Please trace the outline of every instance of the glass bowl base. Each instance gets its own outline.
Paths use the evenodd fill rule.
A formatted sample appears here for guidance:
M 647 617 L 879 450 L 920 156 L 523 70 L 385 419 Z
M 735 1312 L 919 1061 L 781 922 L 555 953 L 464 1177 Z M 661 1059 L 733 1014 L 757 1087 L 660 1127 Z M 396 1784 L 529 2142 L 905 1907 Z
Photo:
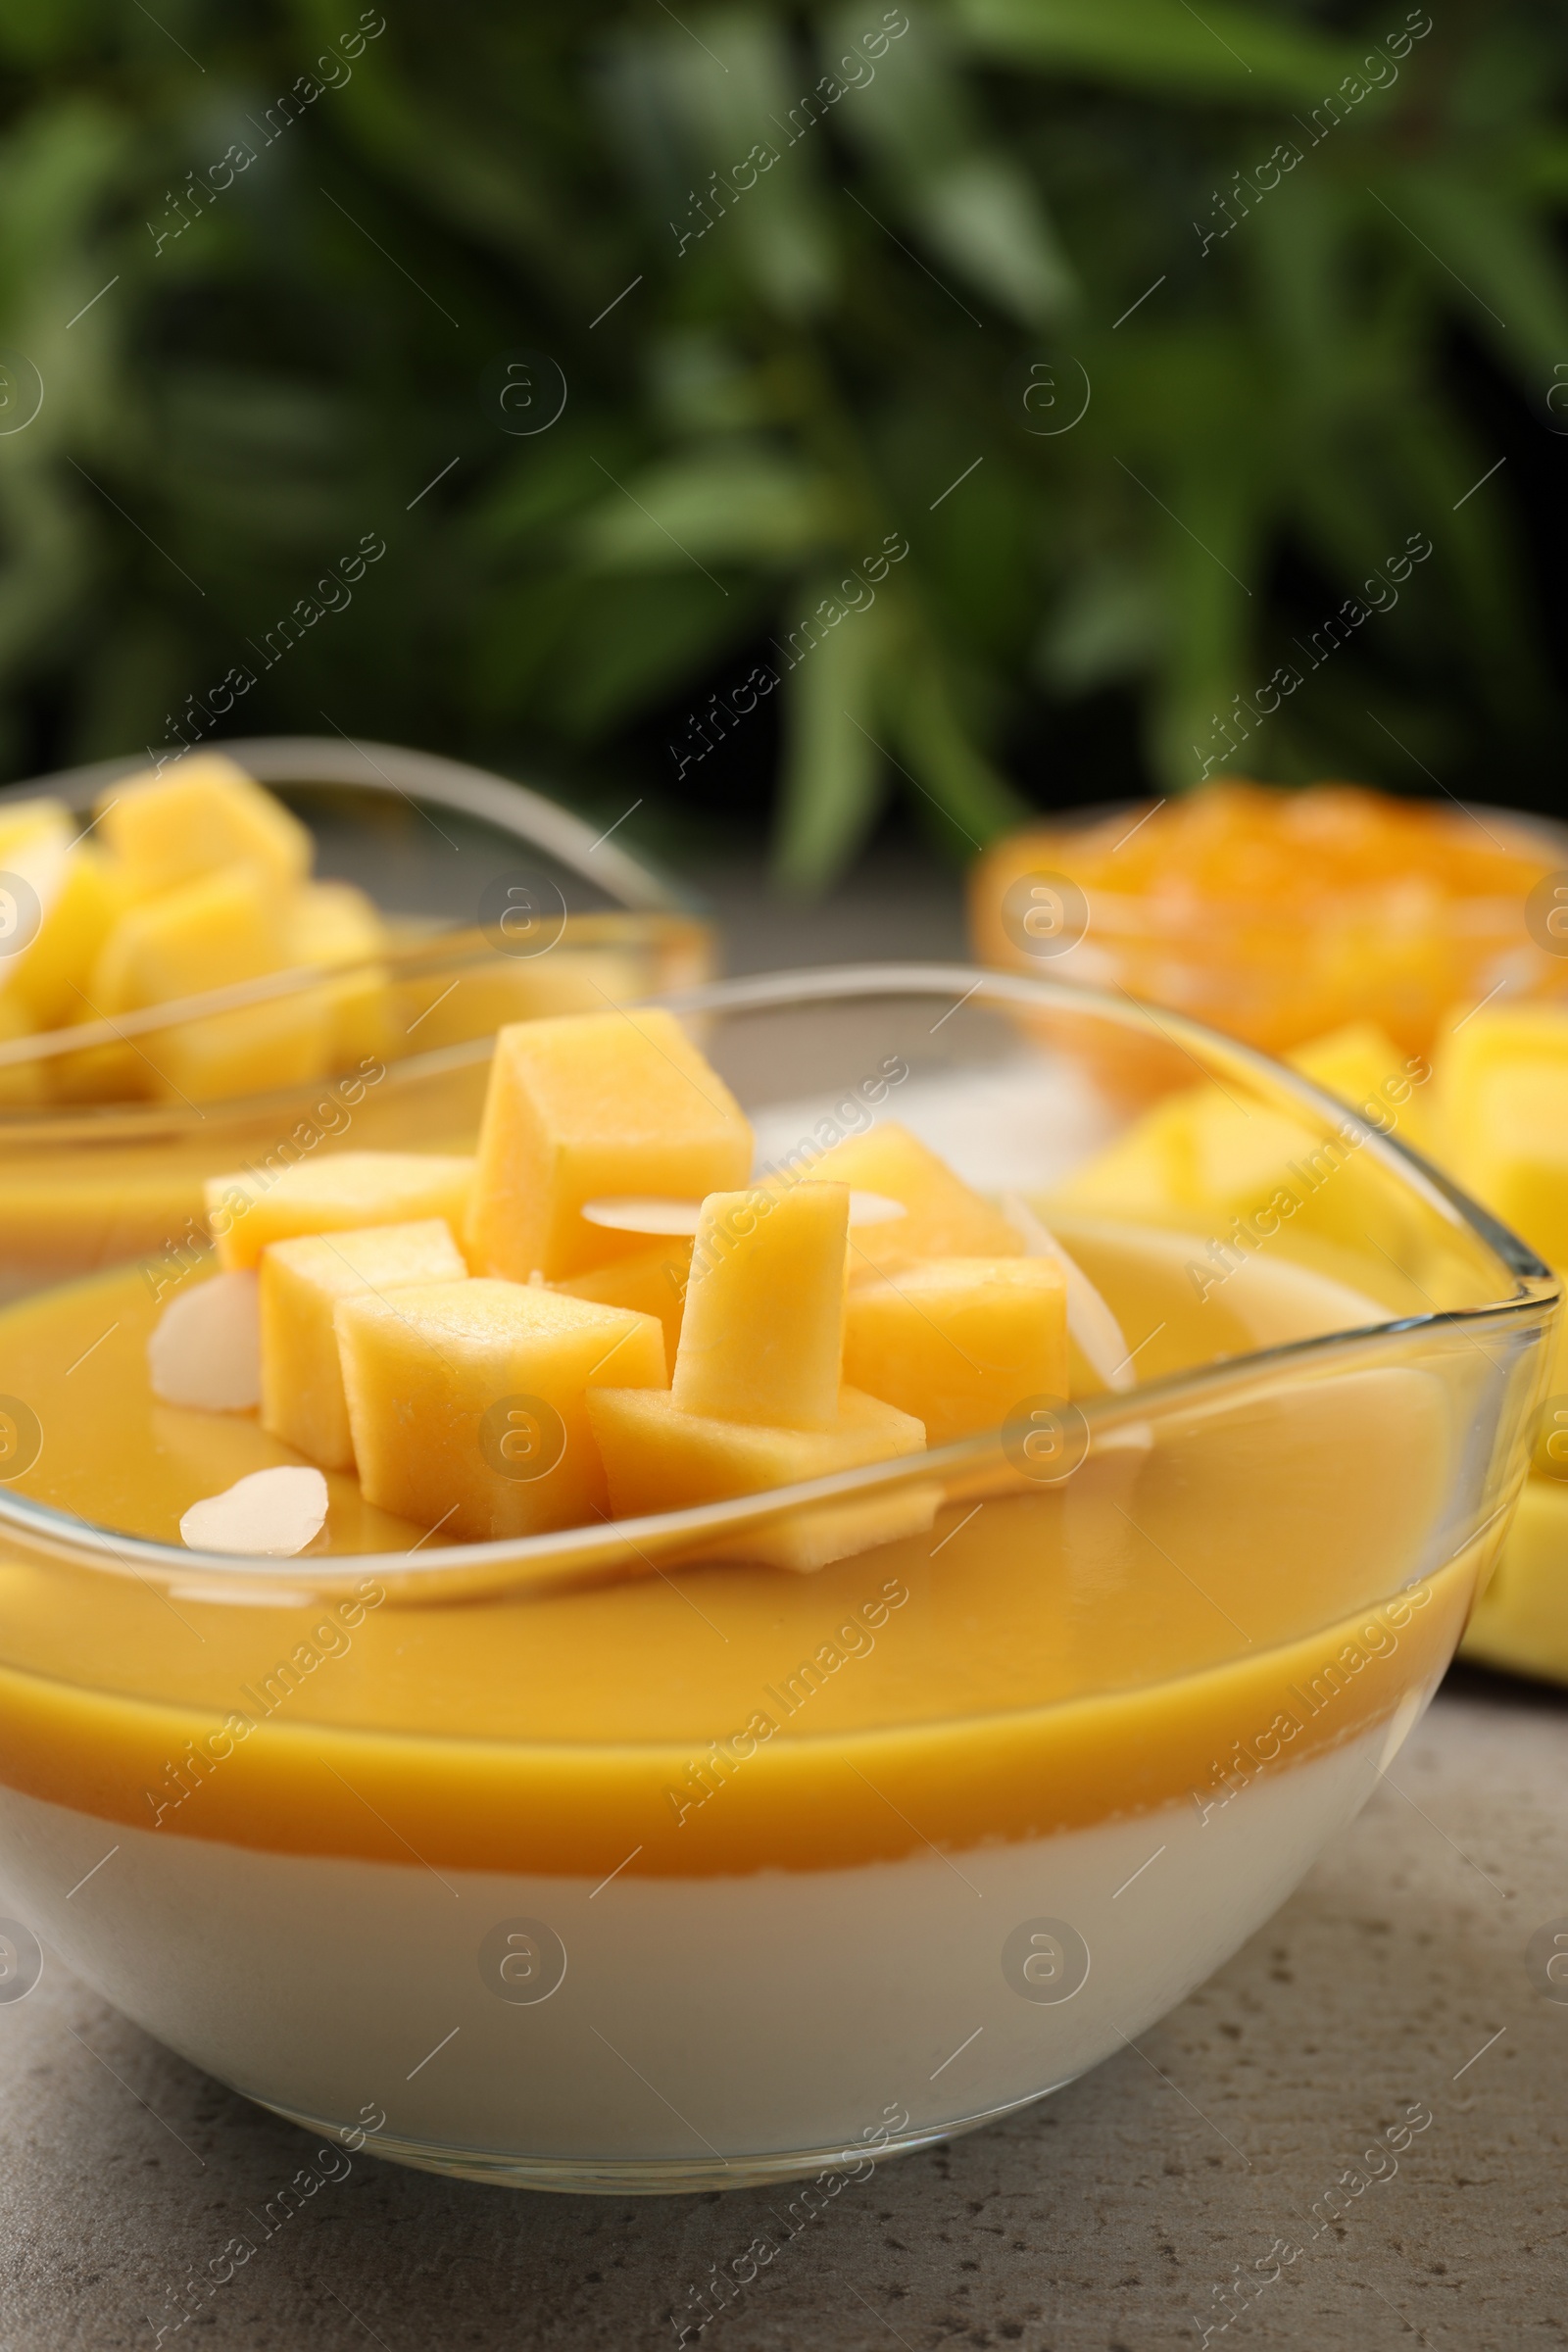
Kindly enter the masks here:
M 860 2168 L 936 2145 L 1016 2112 L 1063 2085 L 1054 2084 L 996 2108 L 926 2129 L 906 2131 L 874 2147 L 836 2144 L 809 2149 L 726 2157 L 604 2159 L 518 2155 L 408 2139 L 385 2131 L 369 2135 L 263 2099 L 254 2102 L 317 2137 L 423 2172 L 507 2187 L 578 2195 L 673 2195 L 782 2184 L 831 2173 L 863 2180 Z

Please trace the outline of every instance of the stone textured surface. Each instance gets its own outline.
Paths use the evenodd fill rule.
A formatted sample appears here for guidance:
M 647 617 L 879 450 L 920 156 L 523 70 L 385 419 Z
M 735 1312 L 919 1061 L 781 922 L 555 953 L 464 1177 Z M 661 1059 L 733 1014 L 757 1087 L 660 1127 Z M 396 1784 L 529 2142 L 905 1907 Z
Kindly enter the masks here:
M 937 2345 L 1018 2345 L 1025 2352 L 1163 2352 L 1207 2341 L 1347 2352 L 1418 2342 L 1448 2352 L 1560 2344 L 1568 2316 L 1564 2146 L 1568 2132 L 1568 2006 L 1545 1998 L 1524 1958 L 1534 1929 L 1568 1910 L 1568 1698 L 1466 1674 L 1447 1687 L 1368 1808 L 1272 1923 L 1138 2047 L 1011 2120 L 852 2181 L 694 2341 L 718 2352 L 932 2352 Z M 283 2225 L 164 2342 L 224 2352 L 548 2348 L 565 2352 L 670 2345 L 690 2289 L 764 2231 L 781 2238 L 768 2189 L 692 2199 L 575 2199 L 443 2182 L 365 2156 Z M 0 2008 L 0 2342 L 8 2352 L 153 2347 L 173 2320 L 170 2297 L 240 2232 L 260 2240 L 262 2209 L 312 2152 L 312 2143 L 161 2050 L 53 1965 L 25 2001 Z

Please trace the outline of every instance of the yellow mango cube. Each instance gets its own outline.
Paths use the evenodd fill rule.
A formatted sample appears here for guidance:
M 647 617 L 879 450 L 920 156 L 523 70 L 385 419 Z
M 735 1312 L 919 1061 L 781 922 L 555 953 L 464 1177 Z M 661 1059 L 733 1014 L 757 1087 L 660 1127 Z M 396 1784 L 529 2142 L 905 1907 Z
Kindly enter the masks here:
M 553 1281 L 638 1251 L 645 1239 L 590 1225 L 579 1212 L 597 1198 L 632 1196 L 691 1200 L 744 1184 L 753 1156 L 751 1128 L 729 1091 L 666 1010 L 642 1009 L 517 1023 L 499 1032 L 483 1117 L 466 1249 L 477 1270 L 524 1280 L 535 1269 Z
M 332 1009 L 323 993 L 311 991 L 179 1023 L 138 1039 L 154 1097 L 195 1102 L 227 1099 L 307 1082 L 327 1074 L 331 1062 Z
M 387 966 L 378 959 L 390 945 L 388 930 L 373 903 L 361 890 L 344 882 L 311 882 L 301 885 L 285 906 L 283 960 L 289 965 L 316 966 L 329 970 L 352 966 L 353 972 L 319 991 L 328 1012 L 324 1068 L 339 1071 L 367 1058 L 387 1058 L 393 1051 L 395 1031 L 392 990 Z
M 905 1215 L 882 1223 L 857 1226 L 851 1240 L 849 1261 L 851 1283 L 924 1257 L 958 1255 L 995 1257 L 1023 1253 L 1024 1243 L 1000 1209 L 961 1182 L 944 1161 L 901 1125 L 889 1121 L 832 1147 L 808 1171 L 810 1181 L 838 1183 L 902 1203 Z
M 41 840 L 56 841 L 63 846 L 82 829 L 73 818 L 65 803 L 47 795 L 27 800 L 0 805 L 0 870 L 13 870 L 13 860 L 18 851 L 26 851 Z
M 1477 1011 L 1451 1032 L 1439 1053 L 1437 1075 L 1446 1166 L 1458 1182 L 1556 1266 L 1568 1264 L 1568 1006 L 1502 1002 Z
M 335 1318 L 354 1449 L 366 1500 L 456 1539 L 491 1540 L 584 1524 L 604 1516 L 609 1505 L 605 1476 L 586 1411 L 593 1385 L 605 1380 L 662 1393 L 665 1376 L 662 1331 L 655 1319 L 569 1298 L 544 1287 L 484 1279 L 350 1297 L 337 1302 Z
M 605 1466 L 613 1516 L 631 1519 L 752 1494 L 922 1450 L 926 1437 L 920 1421 L 852 1388 L 841 1390 L 837 1419 L 830 1429 L 806 1431 L 773 1428 L 683 1413 L 669 1394 L 650 1388 L 606 1387 L 589 1394 L 588 1413 Z M 924 1487 L 905 1496 L 858 1498 L 800 1513 L 710 1546 L 727 1556 L 805 1571 L 931 1526 L 939 1491 Z
M 1568 1068 L 1568 1003 L 1521 1001 L 1500 997 L 1470 1011 L 1460 1008 L 1442 1034 L 1435 1054 L 1435 1090 L 1451 1151 L 1476 1121 L 1479 1087 L 1491 1074 L 1508 1065 L 1543 1064 Z
M 1396 1182 L 1365 1148 L 1372 1127 L 1347 1114 L 1339 1132 L 1322 1133 L 1300 1118 L 1205 1084 L 1159 1102 L 1053 1193 L 1046 1213 L 1125 1217 L 1188 1227 L 1206 1224 L 1214 1238 L 1244 1250 L 1285 1230 L 1315 1236 L 1364 1255 L 1369 1242 L 1398 1261 L 1410 1245 L 1410 1212 Z
M 89 975 L 98 953 L 125 900 L 122 889 L 98 848 L 77 838 L 82 828 L 62 803 L 40 798 L 0 810 L 0 985 L 22 1004 L 35 1029 L 52 1029 L 82 1017 Z
M 208 1224 L 216 1240 L 219 1263 L 224 1270 L 254 1267 L 269 1245 L 296 1237 L 441 1218 L 459 1235 L 466 1213 L 474 1164 L 470 1157 L 364 1151 L 341 1151 L 294 1159 L 274 1167 L 271 1161 L 207 1180 L 205 1190 Z
M 334 1320 L 335 1306 L 344 1298 L 466 1279 L 466 1266 L 444 1220 L 429 1220 L 295 1238 L 269 1246 L 261 1258 L 259 1290 L 262 1364 L 261 1423 L 267 1430 L 324 1470 L 352 1472 L 355 1459 Z
M 0 1106 L 11 1108 L 27 1107 L 46 1099 L 44 1064 L 36 1059 L 20 1059 L 9 1063 L 0 1063 Z M 32 1025 L 25 1008 L 11 990 L 0 991 L 0 1046 L 32 1034 Z
M 281 896 L 275 883 L 252 867 L 234 865 L 129 906 L 115 922 L 95 961 L 88 992 L 92 1010 L 103 1017 L 196 995 L 276 971 L 284 961 Z
M 838 1421 L 844 1327 L 849 1193 L 843 1185 L 815 1182 L 711 1194 L 703 1203 L 671 1386 L 674 1404 L 683 1412 L 783 1429 L 829 1431 Z
M 1001 1426 L 1015 1406 L 1040 1396 L 1066 1398 L 1068 1378 L 1065 1280 L 1054 1260 L 1009 1257 L 999 1259 L 949 1258 L 929 1260 L 856 1287 L 849 1301 L 843 1360 L 846 1381 L 923 1422 L 931 1446 Z
M 569 1296 L 657 1316 L 664 1329 L 667 1360 L 675 1361 L 692 1257 L 692 1242 L 667 1238 L 581 1275 L 564 1278 L 551 1286 Z
M 1568 1484 L 1560 1476 L 1528 1478 L 1494 1575 L 1477 1600 L 1460 1647 L 1461 1656 L 1491 1667 L 1568 1684 Z
M 1139 1221 L 1168 1222 L 1185 1212 L 1190 1169 L 1190 1093 L 1184 1092 L 1154 1104 L 1055 1187 L 1050 1197 L 1051 1211 Z
M 1381 1133 L 1393 1134 L 1424 1153 L 1432 1151 L 1437 1130 L 1431 1092 L 1432 1065 L 1421 1055 L 1405 1055 L 1376 1022 L 1360 1020 L 1298 1047 L 1286 1057 L 1295 1068 L 1343 1102 Z
M 1469 1084 L 1466 1120 L 1449 1130 L 1447 1164 L 1459 1182 L 1553 1266 L 1568 1266 L 1568 1061 L 1542 1060 L 1509 1061 L 1475 1073 Z
M 61 853 L 57 878 L 35 938 L 18 958 L 14 986 L 39 1029 L 61 1028 L 85 1016 L 91 976 L 99 956 L 125 904 L 123 889 L 109 863 L 91 843 L 81 842 Z
M 51 1062 L 49 1087 L 56 1099 L 69 1102 L 91 1102 L 149 1099 L 158 1084 L 156 1073 L 138 1048 L 127 1042 L 85 1048 L 60 1055 Z M 81 1022 L 90 1022 L 95 1016 L 84 1010 Z
M 503 954 L 463 970 L 454 989 L 446 973 L 399 981 L 397 995 L 402 1027 L 420 1053 L 489 1034 L 519 1021 L 561 1017 L 581 1012 L 601 1013 L 612 1005 L 632 1004 L 647 991 L 644 959 L 629 952 L 561 946 L 535 956 L 511 957 Z
M 223 867 L 243 863 L 255 869 L 277 889 L 286 889 L 309 873 L 314 847 L 310 833 L 279 802 L 221 754 L 183 756 L 166 775 L 127 778 L 109 786 L 99 798 L 99 835 L 121 863 L 131 891 L 137 898 L 164 892 Z

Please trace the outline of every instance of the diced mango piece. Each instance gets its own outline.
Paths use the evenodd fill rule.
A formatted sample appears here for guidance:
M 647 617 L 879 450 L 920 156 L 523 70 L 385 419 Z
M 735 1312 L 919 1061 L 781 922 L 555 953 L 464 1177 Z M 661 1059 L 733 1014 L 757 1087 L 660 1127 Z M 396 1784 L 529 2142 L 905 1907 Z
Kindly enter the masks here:
M 43 1102 L 46 1092 L 42 1063 L 34 1059 L 0 1064 L 0 1106 L 8 1108 L 25 1107 Z M 31 1034 L 32 1025 L 24 1006 L 10 991 L 0 992 L 0 1045 Z
M 663 1389 L 665 1370 L 662 1328 L 656 1320 L 570 1298 L 546 1288 L 485 1279 L 345 1298 L 334 1310 L 354 1448 L 366 1500 L 457 1539 L 489 1540 L 582 1524 L 604 1515 L 608 1500 L 605 1477 L 585 1408 L 595 1383 L 614 1380 L 629 1392 Z
M 671 1511 L 751 1494 L 922 1450 L 926 1434 L 917 1420 L 850 1387 L 841 1391 L 838 1418 L 831 1429 L 801 1432 L 698 1416 L 681 1411 L 670 1395 L 653 1389 L 606 1388 L 590 1393 L 587 1411 L 604 1460 L 612 1511 L 618 1519 Z M 805 1512 L 723 1542 L 724 1555 L 801 1570 L 816 1569 L 832 1559 L 930 1527 L 939 1490 L 924 1487 L 911 1494 L 864 1498 Z
M 1340 1099 L 1382 1133 L 1394 1134 L 1425 1153 L 1433 1149 L 1436 1124 L 1428 1086 L 1433 1068 L 1423 1055 L 1404 1055 L 1383 1028 L 1373 1021 L 1358 1021 L 1300 1046 L 1286 1057 L 1298 1071 Z
M 207 1220 L 216 1240 L 219 1264 L 225 1269 L 254 1267 L 270 1244 L 300 1236 L 442 1218 L 459 1235 L 466 1219 L 474 1164 L 470 1157 L 364 1151 L 342 1151 L 295 1160 L 276 1170 L 270 1163 L 206 1180 Z
M 942 1160 L 900 1124 L 889 1121 L 835 1145 L 809 1170 L 810 1181 L 838 1183 L 902 1202 L 906 1215 L 878 1224 L 858 1226 L 851 1240 L 849 1265 L 851 1283 L 924 1257 L 961 1255 L 996 1257 L 1023 1253 L 1024 1243 L 1000 1209 L 961 1182 Z
M 664 1329 L 667 1360 L 674 1361 L 679 1336 L 692 1257 L 692 1242 L 667 1238 L 584 1274 L 564 1278 L 553 1286 L 567 1295 L 659 1317 Z
M 1079 1165 L 1050 1196 L 1051 1211 L 1140 1221 L 1167 1222 L 1186 1209 L 1190 1167 L 1191 1094 L 1186 1091 L 1154 1103 L 1109 1143 Z
M 1448 1130 L 1448 1165 L 1459 1182 L 1552 1265 L 1568 1266 L 1568 1061 L 1509 1061 L 1475 1074 L 1468 1087 L 1467 1116 Z
M 274 882 L 251 866 L 231 866 L 128 907 L 114 925 L 96 960 L 88 990 L 92 1010 L 103 1017 L 199 994 L 276 971 L 283 961 L 282 898 Z
M 333 967 L 369 960 L 384 953 L 390 942 L 386 926 L 373 902 L 359 887 L 340 881 L 312 881 L 300 885 L 287 904 L 286 936 L 290 962 Z
M 1009 1257 L 999 1259 L 949 1258 L 926 1261 L 856 1287 L 849 1300 L 844 1352 L 844 1379 L 923 1422 L 931 1446 L 1001 1426 L 1014 1406 L 1041 1396 L 1066 1398 L 1068 1379 L 1065 1280 L 1054 1260 Z
M 63 846 L 81 829 L 74 820 L 65 803 L 51 797 L 42 796 L 24 801 L 0 804 L 0 869 L 12 870 L 12 860 L 18 852 L 28 850 L 40 841 L 54 841 Z
M 1493 1577 L 1477 1601 L 1460 1647 L 1463 1656 L 1485 1665 L 1568 1684 L 1568 1482 L 1556 1477 L 1528 1478 Z
M 782 1429 L 830 1430 L 838 1423 L 843 1344 L 849 1195 L 844 1185 L 815 1182 L 710 1194 L 702 1206 L 672 1383 L 673 1403 L 683 1412 Z
M 1369 1244 L 1396 1259 L 1409 1246 L 1409 1211 L 1396 1183 L 1349 1133 L 1321 1135 L 1305 1122 L 1209 1084 L 1185 1091 L 1154 1105 L 1102 1152 L 1075 1171 L 1052 1196 L 1047 1214 L 1115 1215 L 1189 1226 L 1201 1219 L 1220 1242 L 1247 1250 L 1288 1226 L 1365 1255 Z
M 92 843 L 79 842 L 64 851 L 57 882 L 34 940 L 19 957 L 13 985 L 40 1030 L 65 1026 L 85 1016 L 91 972 L 114 925 L 125 906 L 124 893 L 118 875 Z
M 479 1141 L 474 1196 L 466 1241 L 470 1258 L 481 1271 L 523 1279 L 536 1269 L 552 1281 L 640 1250 L 643 1238 L 594 1227 L 579 1215 L 583 1204 L 599 1197 L 698 1198 L 744 1184 L 753 1156 L 751 1128 L 729 1091 L 666 1010 L 643 1009 L 514 1024 L 498 1035 Z
M 263 1252 L 260 1269 L 262 1421 L 264 1428 L 323 1469 L 349 1472 L 355 1460 L 333 1315 L 339 1298 L 466 1279 L 466 1266 L 444 1220 L 429 1220 L 296 1238 L 271 1245 Z
M 1446 1165 L 1456 1180 L 1556 1266 L 1568 1265 L 1568 1006 L 1503 1003 L 1483 1008 L 1460 1022 L 1444 1043 L 1437 1060 Z
M 228 865 L 246 863 L 277 887 L 285 888 L 305 877 L 314 856 L 311 834 L 275 798 L 220 754 L 199 754 L 182 757 L 168 775 L 123 779 L 106 788 L 99 802 L 100 836 L 122 864 L 131 891 L 138 897 L 164 892 Z
M 156 1074 L 143 1054 L 129 1042 L 89 1047 L 62 1054 L 51 1062 L 49 1089 L 63 1102 L 84 1102 L 142 1100 L 151 1096 L 157 1083 Z M 84 1009 L 78 1027 L 95 1017 Z
M 1185 1098 L 1189 1116 L 1178 1132 L 1176 1159 L 1181 1197 L 1191 1206 L 1212 1209 L 1220 1217 L 1252 1214 L 1296 1174 L 1299 1183 L 1327 1179 L 1341 1153 L 1324 1148 L 1310 1127 L 1289 1115 L 1238 1098 L 1232 1099 L 1216 1087 L 1198 1090 Z M 1305 1162 L 1316 1148 L 1322 1154 L 1320 1167 L 1310 1168 Z
M 320 991 L 329 1012 L 325 1067 L 337 1071 L 365 1058 L 385 1058 L 393 1052 L 394 1018 L 390 974 L 379 958 L 390 945 L 387 928 L 370 899 L 353 885 L 336 881 L 303 883 L 286 906 L 284 962 L 325 968 L 356 967 L 350 975 Z
M 220 1100 L 305 1083 L 327 1074 L 331 1062 L 332 1008 L 323 992 L 309 991 L 172 1025 L 139 1039 L 155 1097 L 191 1102 Z
M 648 992 L 644 959 L 633 954 L 602 949 L 573 949 L 562 946 L 533 957 L 496 956 L 462 972 L 454 989 L 447 974 L 408 979 L 397 984 L 403 1026 L 421 1052 L 486 1035 L 520 1020 L 562 1017 L 580 1012 L 600 1013 L 614 1005 L 632 1004 Z
M 1544 1064 L 1568 1069 L 1568 1004 L 1511 1000 L 1504 997 L 1466 1012 L 1462 1010 L 1441 1036 L 1435 1055 L 1435 1090 L 1451 1148 L 1474 1126 L 1479 1111 L 1478 1089 L 1491 1074 L 1506 1066 Z

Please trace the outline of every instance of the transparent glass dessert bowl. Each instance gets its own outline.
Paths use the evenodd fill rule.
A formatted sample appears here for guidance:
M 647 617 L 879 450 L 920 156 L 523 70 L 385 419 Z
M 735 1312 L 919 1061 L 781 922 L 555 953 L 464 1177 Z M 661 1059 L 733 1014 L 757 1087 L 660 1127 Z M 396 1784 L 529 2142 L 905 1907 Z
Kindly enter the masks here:
M 628 1002 L 708 979 L 713 967 L 712 935 L 673 888 L 614 840 L 533 790 L 460 762 L 380 743 L 280 736 L 224 742 L 220 748 L 284 802 L 317 838 L 318 875 L 359 884 L 389 918 L 394 947 L 368 963 L 279 973 L 112 1019 L 0 1043 L 0 1298 L 132 1254 L 179 1249 L 203 1211 L 203 1178 L 282 1152 L 315 1151 L 352 1136 L 362 1150 L 416 1137 L 424 1150 L 458 1149 L 476 1124 L 495 1028 L 512 1019 Z M 160 1092 L 161 1040 L 189 1023 L 246 1019 L 252 1009 L 322 989 L 376 992 L 368 1053 L 340 1071 L 260 1093 L 196 1103 L 164 1086 L 165 1099 L 74 1102 L 70 1071 L 96 1053 L 121 1054 L 146 1091 Z M 146 773 L 142 760 L 109 760 L 7 789 L 0 804 L 52 795 L 86 819 L 118 778 Z M 17 1093 L 36 1076 L 47 1099 L 30 1104 Z
M 803 1174 L 836 1137 L 896 1116 L 988 1193 L 1034 1201 L 1120 1323 L 1138 1385 L 1112 1392 L 1078 1365 L 1073 1401 L 1022 1396 L 1001 1432 L 779 1494 L 510 1544 L 457 1545 L 367 1509 L 335 1479 L 326 1548 L 281 1562 L 195 1554 L 172 1540 L 181 1508 L 247 1470 L 287 1456 L 248 1420 L 157 1406 L 140 1368 L 154 1302 L 136 1265 L 12 1305 L 0 1317 L 13 1451 L 0 1508 L 0 1884 L 14 1920 L 150 2033 L 257 2101 L 393 2159 L 480 2180 L 615 2193 L 736 2186 L 866 2163 L 996 2117 L 1081 2075 L 1176 2003 L 1268 1916 L 1373 1788 L 1446 1668 L 1517 1495 L 1558 1296 L 1544 1266 L 1398 1146 L 1250 1050 L 1173 1017 L 1053 983 L 934 967 L 882 967 L 740 981 L 695 992 L 676 1006 L 758 1125 L 760 1159 Z M 1130 1041 L 1152 1100 L 1206 1087 L 1247 1123 L 1286 1119 L 1301 1181 L 1354 1206 L 1348 1241 L 1288 1217 L 1247 1251 L 1174 1210 L 1134 1221 L 1056 1206 L 1064 1182 L 1126 1124 Z M 809 1576 L 725 1562 L 741 1532 L 790 1513 L 857 1520 L 867 1546 Z

